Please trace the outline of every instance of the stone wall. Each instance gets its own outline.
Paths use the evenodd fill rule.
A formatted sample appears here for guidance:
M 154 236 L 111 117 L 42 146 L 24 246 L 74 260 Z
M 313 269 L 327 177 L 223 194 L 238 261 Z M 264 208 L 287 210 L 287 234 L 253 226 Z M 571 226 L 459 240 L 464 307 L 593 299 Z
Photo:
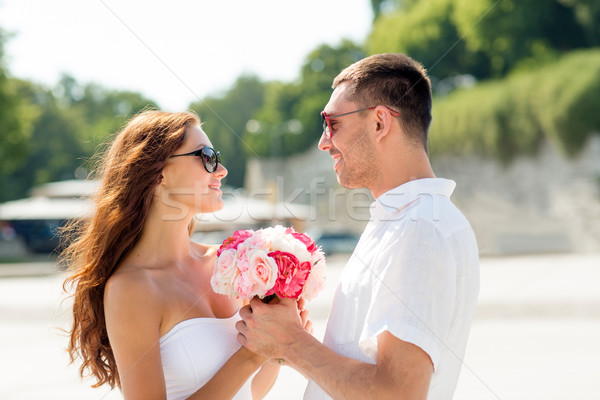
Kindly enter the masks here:
M 457 186 L 452 199 L 469 219 L 476 233 L 482 254 L 491 255 L 556 252 L 600 252 L 600 135 L 593 135 L 584 149 L 577 157 L 568 158 L 549 144 L 544 144 L 536 156 L 520 156 L 508 164 L 475 156 L 459 157 L 438 156 L 431 161 L 437 176 L 456 180 Z M 248 166 L 247 191 L 263 190 L 267 187 L 271 188 L 275 199 L 311 205 L 314 212 L 307 224 L 311 229 L 321 231 L 347 230 L 360 233 L 369 217 L 368 206 L 372 200 L 367 190 L 350 191 L 339 187 L 332 169 L 333 163 L 329 155 L 316 148 L 284 160 L 251 160 Z

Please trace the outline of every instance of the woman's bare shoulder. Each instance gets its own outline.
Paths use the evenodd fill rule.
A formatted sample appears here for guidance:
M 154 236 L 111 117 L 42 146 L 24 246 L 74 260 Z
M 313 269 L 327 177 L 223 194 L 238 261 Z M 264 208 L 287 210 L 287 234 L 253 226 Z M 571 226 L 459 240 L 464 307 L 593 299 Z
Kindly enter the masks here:
M 109 307 L 113 304 L 120 307 L 126 303 L 141 304 L 145 304 L 154 307 L 156 306 L 155 302 L 159 299 L 158 293 L 159 289 L 151 272 L 143 268 L 137 268 L 125 265 L 122 265 L 111 275 L 106 284 L 104 292 L 105 307 Z

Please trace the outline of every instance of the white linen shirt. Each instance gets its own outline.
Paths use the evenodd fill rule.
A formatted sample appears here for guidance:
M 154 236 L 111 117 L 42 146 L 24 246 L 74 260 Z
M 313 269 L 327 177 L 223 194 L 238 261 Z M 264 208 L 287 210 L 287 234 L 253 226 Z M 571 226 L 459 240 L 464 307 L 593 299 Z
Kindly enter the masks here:
M 371 218 L 344 270 L 334 298 L 323 342 L 338 354 L 375 365 L 377 358 L 377 336 L 385 331 L 404 341 L 412 343 L 425 351 L 433 362 L 434 370 L 430 383 L 428 400 L 451 399 L 457 383 L 479 291 L 479 258 L 476 240 L 470 224 L 449 199 L 455 187 L 455 182 L 447 179 L 431 178 L 410 181 L 383 194 L 370 206 Z M 305 400 L 331 399 L 315 382 L 310 380 L 304 398 Z

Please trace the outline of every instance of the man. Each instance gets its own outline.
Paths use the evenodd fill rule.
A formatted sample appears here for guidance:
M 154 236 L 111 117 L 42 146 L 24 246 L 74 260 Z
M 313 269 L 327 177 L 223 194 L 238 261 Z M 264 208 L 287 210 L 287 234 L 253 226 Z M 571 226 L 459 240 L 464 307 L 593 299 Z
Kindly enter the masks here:
M 265 356 L 282 358 L 310 379 L 304 399 L 451 399 L 456 386 L 479 290 L 479 264 L 476 240 L 467 220 L 449 200 L 455 185 L 453 181 L 435 178 L 427 153 L 427 134 L 431 119 L 431 86 L 424 67 L 403 54 L 379 54 L 364 59 L 348 67 L 334 79 L 332 95 L 322 114 L 324 130 L 318 148 L 331 154 L 339 183 L 348 188 L 368 188 L 376 200 L 371 207 L 371 218 L 354 252 L 345 268 L 332 305 L 323 344 L 304 331 L 294 301 L 285 298 L 278 304 L 264 304 L 255 299 L 239 312 L 243 320 L 238 322 L 238 340 L 246 347 Z

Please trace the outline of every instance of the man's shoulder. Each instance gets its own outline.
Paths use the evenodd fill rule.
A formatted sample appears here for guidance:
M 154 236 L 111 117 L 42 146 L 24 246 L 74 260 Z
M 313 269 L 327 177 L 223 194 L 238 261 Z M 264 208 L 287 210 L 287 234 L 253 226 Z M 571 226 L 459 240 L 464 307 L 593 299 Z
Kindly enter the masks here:
M 434 229 L 446 235 L 458 230 L 471 230 L 471 227 L 466 217 L 458 207 L 447 196 L 439 196 L 421 195 L 418 199 L 417 203 L 409 212 L 406 219 L 417 226 L 422 229 Z

